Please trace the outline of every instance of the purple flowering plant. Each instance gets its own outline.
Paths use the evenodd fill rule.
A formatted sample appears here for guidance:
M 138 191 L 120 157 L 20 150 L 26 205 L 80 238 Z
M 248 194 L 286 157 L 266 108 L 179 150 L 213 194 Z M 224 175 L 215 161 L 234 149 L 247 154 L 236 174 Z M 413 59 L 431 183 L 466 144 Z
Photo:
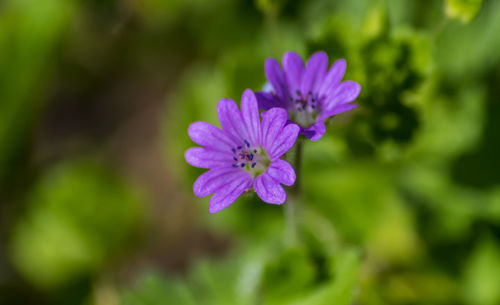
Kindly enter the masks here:
M 353 81 L 341 81 L 345 73 L 346 63 L 344 59 L 337 60 L 328 71 L 328 55 L 321 51 L 313 54 L 305 66 L 300 56 L 293 52 L 288 52 L 284 54 L 282 62 L 283 70 L 275 59 L 269 57 L 265 64 L 265 73 L 269 83 L 268 90 L 256 93 L 260 109 L 267 110 L 276 107 L 285 109 L 288 113 L 290 121 L 299 125 L 303 134 L 308 138 L 314 141 L 318 140 L 324 135 L 326 128 L 324 121 L 331 116 L 356 108 L 357 106 L 349 103 L 356 99 L 360 92 L 361 88 L 359 84 Z
M 272 204 L 283 204 L 286 199 L 286 192 L 280 184 L 290 186 L 295 182 L 296 176 L 291 164 L 279 158 L 293 146 L 299 133 L 299 126 L 292 124 L 286 125 L 288 117 L 286 111 L 280 108 L 274 108 L 262 114 L 262 123 L 260 119 L 256 98 L 253 92 L 248 89 L 243 94 L 241 101 L 241 113 L 234 101 L 230 99 L 221 99 L 217 106 L 217 113 L 222 129 L 205 122 L 194 122 L 189 126 L 188 133 L 192 141 L 204 147 L 194 147 L 186 151 L 185 158 L 188 163 L 196 167 L 211 169 L 199 177 L 195 182 L 193 188 L 196 196 L 201 197 L 214 193 L 209 202 L 209 212 L 215 213 L 229 206 L 244 192 L 252 188 L 263 201 Z
M 217 115 L 222 128 L 201 121 L 192 123 L 188 129 L 188 134 L 195 143 L 201 146 L 188 149 L 185 154 L 186 161 L 193 166 L 209 169 L 196 180 L 193 187 L 194 194 L 200 198 L 213 194 L 209 202 L 209 213 L 216 213 L 229 206 L 243 193 L 253 189 L 263 202 L 274 204 L 283 204 L 287 199 L 287 195 L 282 185 L 292 186 L 297 180 L 296 170 L 300 171 L 302 148 L 302 139 L 297 140 L 301 134 L 314 141 L 320 139 L 326 130 L 324 121 L 329 117 L 357 107 L 350 103 L 358 96 L 361 89 L 360 85 L 352 81 L 341 82 L 346 66 L 345 59 L 337 60 L 327 72 L 328 58 L 325 52 L 318 52 L 312 55 L 306 66 L 296 53 L 286 52 L 283 58 L 283 70 L 276 60 L 269 58 L 265 64 L 265 73 L 269 82 L 269 90 L 255 93 L 248 89 L 244 91 L 241 100 L 241 111 L 232 99 L 221 99 L 217 106 Z M 281 158 L 295 145 L 295 168 Z M 286 205 L 290 223 L 294 223 L 294 209 L 290 200 Z M 299 189 L 296 184 L 293 192 L 297 193 Z M 259 110 L 264 110 L 260 115 Z

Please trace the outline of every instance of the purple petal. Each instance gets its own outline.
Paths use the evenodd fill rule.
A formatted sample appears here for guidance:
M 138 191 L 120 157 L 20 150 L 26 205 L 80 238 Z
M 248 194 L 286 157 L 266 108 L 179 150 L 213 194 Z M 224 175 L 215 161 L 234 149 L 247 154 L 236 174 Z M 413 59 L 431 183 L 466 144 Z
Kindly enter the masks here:
M 285 75 L 278 62 L 273 58 L 268 58 L 265 63 L 265 73 L 267 78 L 271 84 L 279 98 L 283 100 L 288 100 L 288 88 L 287 81 Z
M 318 92 L 320 96 L 327 96 L 334 90 L 341 80 L 345 72 L 346 68 L 346 62 L 343 58 L 335 62 L 330 69 L 327 74 L 320 87 Z
M 267 174 L 280 183 L 289 186 L 293 185 L 296 179 L 296 175 L 294 170 L 292 166 L 287 162 L 283 160 L 279 159 L 272 162 L 266 171 Z
M 253 180 L 247 173 L 241 172 L 242 174 L 237 176 L 232 180 L 219 188 L 214 194 L 211 198 L 209 202 L 209 213 L 216 213 L 232 204 L 242 193 L 251 187 Z
M 306 66 L 304 75 L 302 81 L 301 90 L 304 95 L 309 91 L 316 91 L 316 90 L 324 79 L 328 65 L 328 58 L 325 52 L 320 51 L 312 55 L 309 60 Z
M 270 142 L 271 145 L 267 147 L 269 153 L 272 161 L 276 160 L 289 150 L 294 144 L 300 131 L 299 125 L 294 124 L 289 124 L 283 128 L 281 132 L 272 140 L 268 137 L 268 143 Z
M 304 135 L 308 138 L 313 141 L 317 141 L 318 140 L 323 136 L 326 131 L 326 127 L 323 120 L 317 122 L 308 128 L 304 130 Z
M 232 181 L 239 176 L 243 174 L 248 176 L 248 174 L 240 170 L 239 168 L 237 169 L 230 167 L 223 167 L 209 170 L 198 177 L 193 186 L 193 190 L 195 195 L 199 197 L 204 197 L 216 191 L 221 187 L 228 184 Z
M 348 111 L 357 107 L 357 105 L 353 104 L 342 104 L 344 105 L 339 105 L 334 107 L 333 109 L 328 112 L 322 112 L 318 118 L 318 120 L 324 120 L 334 115 L 344 112 Z
M 241 101 L 241 113 L 243 121 L 246 126 L 247 133 L 249 137 L 250 143 L 259 143 L 261 134 L 260 129 L 260 120 L 256 97 L 252 91 L 253 90 L 248 89 L 244 91 Z
M 356 99 L 359 94 L 361 90 L 361 86 L 357 83 L 353 81 L 346 81 L 341 83 L 336 87 L 330 96 L 326 99 L 324 103 L 322 112 L 330 112 L 333 108 L 350 102 Z
M 274 108 L 262 113 L 262 124 L 261 133 L 262 131 L 261 140 L 261 145 L 267 150 L 265 151 L 270 151 L 273 143 L 278 134 L 281 132 L 287 121 L 288 117 L 287 111 L 281 108 Z
M 289 89 L 292 95 L 296 90 L 300 90 L 302 78 L 305 69 L 304 64 L 302 60 L 299 55 L 293 52 L 288 52 L 284 54 L 282 62 L 288 83 Z
M 279 107 L 284 108 L 284 107 L 279 99 L 274 95 L 270 93 L 266 92 L 256 92 L 255 95 L 257 99 L 259 109 L 264 110 L 268 110 L 275 107 Z
M 236 104 L 233 100 L 229 99 L 221 99 L 217 106 L 217 112 L 219 120 L 224 131 L 231 135 L 235 142 L 241 142 L 247 137 L 246 128 L 238 108 Z
M 256 178 L 254 184 L 254 188 L 257 194 L 264 202 L 272 204 L 281 204 L 285 202 L 286 198 L 286 193 L 280 183 L 274 179 L 266 173 L 264 173 Z
M 229 135 L 224 131 L 211 124 L 204 122 L 194 122 L 189 126 L 188 130 L 188 134 L 195 143 L 208 148 L 225 151 L 230 151 L 232 147 L 236 145 Z
M 199 147 L 189 148 L 185 153 L 185 158 L 188 163 L 193 166 L 201 168 L 210 168 L 227 167 L 231 167 L 233 162 L 231 157 L 233 156 L 231 152 L 225 153 L 226 152 L 216 151 Z

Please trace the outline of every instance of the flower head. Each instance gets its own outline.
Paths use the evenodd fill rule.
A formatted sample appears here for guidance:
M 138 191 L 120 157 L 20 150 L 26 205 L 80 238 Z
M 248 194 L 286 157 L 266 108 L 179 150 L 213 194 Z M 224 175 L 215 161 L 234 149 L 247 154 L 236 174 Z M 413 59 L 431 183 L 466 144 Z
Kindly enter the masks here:
M 276 60 L 272 58 L 267 59 L 265 66 L 265 72 L 271 87 L 270 93 L 265 91 L 256 93 L 260 109 L 266 110 L 276 106 L 287 110 L 290 120 L 298 124 L 305 136 L 314 141 L 320 139 L 326 131 L 324 120 L 334 115 L 353 109 L 358 106 L 348 103 L 353 101 L 359 95 L 361 88 L 358 83 L 351 81 L 340 82 L 346 69 L 346 63 L 344 59 L 337 60 L 327 72 L 328 58 L 325 52 L 318 52 L 312 55 L 306 65 L 295 52 L 288 52 L 284 54 L 282 63 L 284 71 Z
M 281 108 L 273 108 L 262 114 L 262 123 L 259 116 L 257 101 L 253 92 L 248 89 L 243 94 L 241 101 L 241 113 L 234 101 L 230 99 L 220 99 L 217 108 L 217 113 L 222 129 L 205 122 L 196 122 L 189 125 L 188 133 L 192 141 L 204 147 L 196 147 L 188 149 L 185 154 L 186 161 L 193 166 L 211 169 L 199 177 L 194 184 L 193 189 L 196 196 L 201 197 L 214 193 L 210 200 L 209 211 L 215 213 L 229 206 L 244 192 L 253 187 L 260 198 L 265 202 L 273 204 L 282 204 L 286 198 L 286 194 L 281 184 L 289 186 L 295 182 L 296 176 L 291 164 L 279 158 L 293 146 L 299 133 L 299 127 L 294 124 L 287 124 L 287 112 Z

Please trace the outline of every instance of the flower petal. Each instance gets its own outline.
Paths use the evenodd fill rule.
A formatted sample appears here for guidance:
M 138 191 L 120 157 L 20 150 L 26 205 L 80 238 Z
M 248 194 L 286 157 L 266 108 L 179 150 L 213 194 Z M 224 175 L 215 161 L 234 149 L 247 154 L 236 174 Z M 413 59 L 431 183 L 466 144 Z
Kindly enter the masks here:
M 243 121 L 246 126 L 246 128 L 250 143 L 259 143 L 261 134 L 260 129 L 260 120 L 257 102 L 255 95 L 250 89 L 246 89 L 243 94 L 241 101 L 241 113 Z
M 272 162 L 269 166 L 266 171 L 267 174 L 280 183 L 289 186 L 293 185 L 296 179 L 296 175 L 294 170 L 292 166 L 288 162 L 281 159 Z
M 279 133 L 281 132 L 287 121 L 288 117 L 286 110 L 279 108 L 274 108 L 262 113 L 261 142 L 260 144 L 268 151 L 272 146 L 273 142 Z
M 301 89 L 303 95 L 307 94 L 307 92 L 316 90 L 324 79 L 328 65 L 328 57 L 325 52 L 320 51 L 312 55 L 309 60 L 306 66 L 304 75 L 302 80 Z
M 220 129 L 213 125 L 206 122 L 194 122 L 189 126 L 188 130 L 188 134 L 195 143 L 208 148 L 225 151 L 231 151 L 231 148 L 235 146 L 236 144 L 226 132 Z
M 341 83 L 337 86 L 329 97 L 325 100 L 323 104 L 323 108 L 322 112 L 330 112 L 333 108 L 350 102 L 356 99 L 359 94 L 361 90 L 361 86 L 357 83 L 353 81 L 346 81 Z
M 265 73 L 268 80 L 271 84 L 279 98 L 283 100 L 288 100 L 288 86 L 287 82 L 286 77 L 278 62 L 273 58 L 268 58 L 265 63 Z
M 304 135 L 308 138 L 313 141 L 317 141 L 318 140 L 323 136 L 326 131 L 326 125 L 325 127 L 324 121 L 320 120 L 315 123 L 308 128 L 304 130 Z
M 357 105 L 353 104 L 342 104 L 344 105 L 339 105 L 334 107 L 333 109 L 328 112 L 323 112 L 318 118 L 318 120 L 324 120 L 334 115 L 344 112 L 348 111 L 357 107 Z
M 345 72 L 346 68 L 346 62 L 343 58 L 335 62 L 331 67 L 321 85 L 318 90 L 319 96 L 327 96 L 334 90 L 341 80 Z
M 232 136 L 233 141 L 237 142 L 242 143 L 245 138 L 247 138 L 246 128 L 241 116 L 240 112 L 236 104 L 233 100 L 229 99 L 221 99 L 217 106 L 217 114 L 222 127 L 228 134 Z
M 188 163 L 193 166 L 201 168 L 210 168 L 231 167 L 233 162 L 231 152 L 225 153 L 226 152 L 216 151 L 199 147 L 189 148 L 185 153 L 185 158 Z
M 272 204 L 281 204 L 285 202 L 286 198 L 286 193 L 282 186 L 281 186 L 279 182 L 266 173 L 261 174 L 263 175 L 258 176 L 255 180 L 254 184 L 254 188 L 257 194 L 264 202 Z
M 288 52 L 284 54 L 282 62 L 285 73 L 288 83 L 291 96 L 296 90 L 300 90 L 302 78 L 305 70 L 304 64 L 300 56 L 294 52 Z
M 270 145 L 265 148 L 269 150 L 267 150 L 270 155 L 272 161 L 276 160 L 289 150 L 294 144 L 296 140 L 299 133 L 300 129 L 298 125 L 292 123 L 284 127 L 280 133 L 276 136 L 275 136 L 274 140 L 268 138 L 267 141 Z
M 270 93 L 266 92 L 256 92 L 255 94 L 258 104 L 259 109 L 264 110 L 268 110 L 274 107 L 279 107 L 284 108 L 284 107 L 279 99 L 274 95 Z
M 209 213 L 216 213 L 232 204 L 242 193 L 251 187 L 253 180 L 247 173 L 241 172 L 241 174 L 235 177 L 229 182 L 224 185 L 217 190 L 211 198 L 209 202 Z
M 230 167 L 223 167 L 209 170 L 198 177 L 193 186 L 193 190 L 195 195 L 199 197 L 204 197 L 218 190 L 220 187 L 228 184 L 241 174 L 249 175 L 238 169 Z

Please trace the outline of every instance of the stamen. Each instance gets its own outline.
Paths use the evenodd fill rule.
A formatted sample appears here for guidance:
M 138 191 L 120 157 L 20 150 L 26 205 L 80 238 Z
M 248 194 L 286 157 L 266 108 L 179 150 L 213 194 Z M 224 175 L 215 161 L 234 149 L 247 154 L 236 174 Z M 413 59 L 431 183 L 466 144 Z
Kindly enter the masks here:
M 241 163 L 241 167 L 244 167 L 245 165 L 245 163 Z
M 239 160 L 235 157 L 233 157 L 234 162 L 235 161 L 237 161 Z
M 232 167 L 237 168 L 239 166 L 236 164 L 232 164 Z
M 254 156 L 253 154 L 250 154 L 250 160 L 253 160 Z
M 251 168 L 254 168 L 256 164 L 256 162 L 253 162 L 251 166 Z
M 236 150 L 233 148 L 232 147 L 232 152 L 235 153 L 236 153 Z
M 254 153 L 257 153 L 257 151 L 258 150 L 254 149 Z
M 302 94 L 300 90 L 296 90 L 296 94 L 297 96 L 301 96 Z
M 238 146 L 237 148 L 238 150 L 242 149 L 242 146 Z
M 248 141 L 246 140 L 244 140 L 245 143 L 247 147 L 250 147 L 250 145 Z

